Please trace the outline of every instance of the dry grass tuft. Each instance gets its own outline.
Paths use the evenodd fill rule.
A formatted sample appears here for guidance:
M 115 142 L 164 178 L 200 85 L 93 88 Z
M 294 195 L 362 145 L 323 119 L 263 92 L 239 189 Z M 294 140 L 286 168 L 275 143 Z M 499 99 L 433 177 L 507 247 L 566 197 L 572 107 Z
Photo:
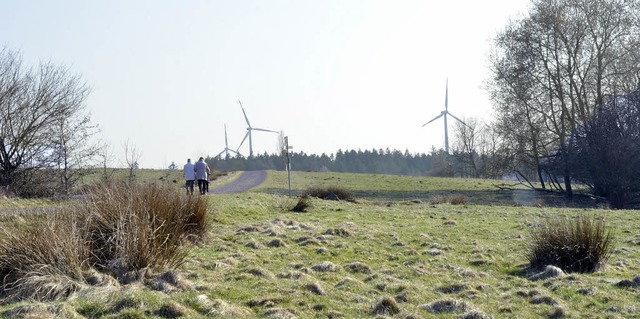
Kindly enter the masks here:
M 454 195 L 449 198 L 449 203 L 452 205 L 465 205 L 466 203 L 466 199 L 464 196 L 460 195 Z
M 0 238 L 0 275 L 2 279 L 0 296 L 7 301 L 16 301 L 28 299 L 47 301 L 65 299 L 80 288 L 80 283 L 84 282 L 83 272 L 88 269 L 89 247 L 83 236 L 82 223 L 77 212 L 59 212 L 43 215 L 31 215 L 26 220 L 27 225 L 23 228 L 2 228 L 3 234 Z
M 193 288 L 192 284 L 176 271 L 172 270 L 159 275 L 154 278 L 147 281 L 146 285 L 150 288 L 157 291 L 161 291 L 165 293 L 169 293 L 177 290 L 181 291 L 185 291 L 192 290 Z
M 454 220 L 448 220 L 444 222 L 443 221 L 443 225 L 448 226 L 456 226 L 457 224 L 458 223 Z
M 344 237 L 350 237 L 352 236 L 352 232 L 349 230 L 341 227 L 339 228 L 330 228 L 326 230 L 324 234 L 327 235 L 337 236 Z
M 346 268 L 345 269 L 350 272 L 355 273 L 371 274 L 371 270 L 369 266 L 361 262 L 353 262 L 344 267 Z
M 321 272 L 335 272 L 339 270 L 339 266 L 329 261 L 325 261 L 321 263 L 312 267 L 311 267 L 314 271 Z
M 400 309 L 395 299 L 391 297 L 385 296 L 375 305 L 371 311 L 372 314 L 381 315 L 394 315 L 399 313 Z
M 287 247 L 287 244 L 282 240 L 278 238 L 276 238 L 267 243 L 267 245 L 268 247 L 281 248 Z
M 174 301 L 170 301 L 169 303 L 164 305 L 154 312 L 155 315 L 160 317 L 167 318 L 193 317 L 197 314 L 192 310 Z
M 539 297 L 535 297 L 531 300 L 531 304 L 541 304 L 552 305 L 556 305 L 559 303 L 556 300 L 548 296 L 537 296 Z
M 619 287 L 634 288 L 640 288 L 640 276 L 636 277 L 632 280 L 623 280 L 615 284 L 615 285 Z
M 436 288 L 435 291 L 446 294 L 453 294 L 458 293 L 466 289 L 467 287 L 466 285 L 456 284 L 451 284 L 453 285 L 448 285 Z
M 306 212 L 307 209 L 311 207 L 311 201 L 309 197 L 304 195 L 299 198 L 299 199 L 297 203 L 294 207 L 290 209 L 290 211 L 295 212 Z
M 481 312 L 476 310 L 472 310 L 457 318 L 462 319 L 491 319 L 492 317 Z
M 567 314 L 565 309 L 559 306 L 555 306 L 549 316 L 549 318 L 553 319 L 557 319 L 567 317 Z
M 314 294 L 319 295 L 325 295 L 325 293 L 321 286 L 318 282 L 314 282 L 305 286 L 306 289 L 310 291 Z
M 614 242 L 611 232 L 603 221 L 584 216 L 580 216 L 574 219 L 566 218 L 560 218 L 549 220 L 539 227 L 531 228 L 531 242 L 527 254 L 531 267 L 538 268 L 548 265 L 554 265 L 569 273 L 576 272 L 593 272 L 599 269 L 610 257 L 614 249 Z
M 92 257 L 91 261 L 95 266 L 121 274 L 148 268 L 154 270 L 173 269 L 182 264 L 189 250 L 183 244 L 185 240 L 195 241 L 203 239 L 208 227 L 206 215 L 207 211 L 206 197 L 184 195 L 167 186 L 158 186 L 154 184 L 138 185 L 129 185 L 125 183 L 110 183 L 101 188 L 96 189 L 86 195 L 88 204 L 87 231 L 91 245 Z
M 468 310 L 468 307 L 465 302 L 454 300 L 446 299 L 448 300 L 442 300 L 436 301 L 430 304 L 420 306 L 420 308 L 427 310 L 429 312 L 438 314 L 439 313 L 463 312 Z
M 289 310 L 280 308 L 273 308 L 268 310 L 267 310 L 265 314 L 266 314 L 267 318 L 288 319 L 293 319 L 297 318 L 294 313 Z
M 203 313 L 209 317 L 218 318 L 248 318 L 251 313 L 250 310 L 240 306 L 230 304 L 222 300 L 218 299 L 211 301 L 204 295 L 199 295 L 197 299 L 200 307 L 204 310 Z

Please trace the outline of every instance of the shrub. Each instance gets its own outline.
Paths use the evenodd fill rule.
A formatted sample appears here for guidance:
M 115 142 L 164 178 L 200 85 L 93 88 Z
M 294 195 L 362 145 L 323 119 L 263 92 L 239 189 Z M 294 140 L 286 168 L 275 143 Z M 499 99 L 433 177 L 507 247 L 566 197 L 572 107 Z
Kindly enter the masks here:
M 325 187 L 312 187 L 307 189 L 303 194 L 303 196 L 314 197 L 324 199 L 331 199 L 332 197 L 336 197 L 340 200 L 344 200 L 353 202 L 355 199 L 353 195 L 350 191 L 346 189 L 341 187 L 331 186 Z
M 466 204 L 466 200 L 464 196 L 460 195 L 454 195 L 456 196 L 451 196 L 449 199 L 449 203 L 452 205 L 462 205 Z
M 164 269 L 176 267 L 182 263 L 187 254 L 187 248 L 182 244 L 185 239 L 193 240 L 201 238 L 205 235 L 207 227 L 206 211 L 207 207 L 206 197 L 180 194 L 169 186 L 159 186 L 154 184 L 136 185 L 129 185 L 123 182 L 107 183 L 104 187 L 95 189 L 86 194 L 88 210 L 87 225 L 87 235 L 91 244 L 92 264 L 99 268 L 113 271 L 118 274 L 145 269 Z
M 531 267 L 540 268 L 550 265 L 556 266 L 569 273 L 574 272 L 594 272 L 608 260 L 613 250 L 614 244 L 611 232 L 603 221 L 584 216 L 575 218 L 560 218 L 549 220 L 540 226 L 531 230 L 531 241 L 527 255 Z
M 84 282 L 83 273 L 88 267 L 86 262 L 89 257 L 89 247 L 82 234 L 81 221 L 75 212 L 64 212 L 60 211 L 37 215 L 26 215 L 26 226 L 17 228 L 2 228 L 3 236 L 0 236 L 0 276 L 3 280 L 0 284 L 2 299 L 14 301 L 26 299 L 49 300 L 57 300 L 65 298 L 80 288 L 80 282 Z
M 307 211 L 305 210 L 311 206 L 310 198 L 307 196 L 301 196 L 298 201 L 297 204 L 289 211 L 296 212 L 305 212 Z

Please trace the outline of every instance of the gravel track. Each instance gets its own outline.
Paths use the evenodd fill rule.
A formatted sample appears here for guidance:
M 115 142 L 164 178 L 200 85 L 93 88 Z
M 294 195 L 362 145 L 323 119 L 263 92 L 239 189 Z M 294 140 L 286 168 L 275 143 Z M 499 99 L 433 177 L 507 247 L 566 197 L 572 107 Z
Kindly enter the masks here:
M 245 192 L 261 184 L 266 180 L 267 172 L 265 171 L 244 171 L 239 177 L 230 183 L 221 186 L 209 191 L 210 194 L 232 194 Z

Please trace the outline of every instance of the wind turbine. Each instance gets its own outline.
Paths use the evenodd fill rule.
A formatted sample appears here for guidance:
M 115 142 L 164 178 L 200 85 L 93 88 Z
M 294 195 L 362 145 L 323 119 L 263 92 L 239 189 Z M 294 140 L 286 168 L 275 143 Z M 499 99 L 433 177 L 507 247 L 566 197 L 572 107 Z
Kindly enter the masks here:
M 273 133 L 277 133 L 279 132 L 260 128 L 256 128 L 252 127 L 249 121 L 245 111 L 241 103 L 241 101 L 239 101 L 241 108 L 247 124 L 248 125 L 247 130 L 247 132 L 242 141 L 238 147 L 236 151 L 238 151 L 248 137 L 249 139 L 249 157 L 253 157 L 252 142 L 252 132 L 253 130 L 258 131 L 269 132 Z
M 225 137 L 225 148 L 217 155 L 214 157 L 218 157 L 224 153 L 226 153 L 225 158 L 228 158 L 229 156 L 229 152 L 232 152 L 238 155 L 242 155 L 240 153 L 236 151 L 229 148 L 228 145 L 227 132 L 226 128 L 226 124 L 224 125 Z
M 441 111 L 440 115 L 437 116 L 431 120 L 421 126 L 423 127 L 432 122 L 440 118 L 440 117 L 444 117 L 444 123 L 445 143 L 445 154 L 449 154 L 448 132 L 448 128 L 447 117 L 449 115 L 461 123 L 466 126 L 469 126 L 457 117 L 450 113 L 449 114 L 448 107 L 448 78 L 446 82 L 445 103 L 445 110 Z

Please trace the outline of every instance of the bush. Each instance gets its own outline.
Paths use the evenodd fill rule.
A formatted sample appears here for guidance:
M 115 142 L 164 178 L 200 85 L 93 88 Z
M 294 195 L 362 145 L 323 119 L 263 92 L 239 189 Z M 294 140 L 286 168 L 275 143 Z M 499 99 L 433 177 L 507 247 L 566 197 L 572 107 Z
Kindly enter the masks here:
M 298 201 L 296 205 L 292 208 L 291 207 L 290 211 L 295 212 L 306 212 L 306 209 L 310 207 L 311 205 L 310 198 L 307 196 L 301 196 Z
M 531 268 L 542 268 L 548 265 L 556 266 L 568 273 L 577 272 L 583 273 L 596 271 L 605 263 L 611 255 L 614 247 L 613 239 L 610 231 L 603 221 L 584 216 L 574 218 L 560 218 L 549 220 L 531 231 L 531 241 L 527 255 Z
M 355 199 L 353 195 L 350 191 L 346 189 L 341 187 L 331 186 L 325 187 L 312 187 L 307 189 L 303 194 L 303 196 L 314 197 L 323 199 L 327 199 L 336 198 L 340 200 L 344 200 L 353 202 Z
M 123 182 L 108 183 L 102 188 L 95 189 L 87 194 L 88 215 L 87 220 L 87 234 L 91 243 L 92 264 L 99 268 L 113 271 L 118 274 L 145 269 L 165 269 L 180 266 L 187 254 L 187 250 L 183 243 L 184 239 L 195 240 L 200 239 L 205 235 L 207 227 L 206 211 L 207 207 L 206 197 L 183 195 L 168 186 L 159 186 L 154 184 L 138 185 L 129 185 Z
M 23 299 L 56 300 L 68 297 L 72 293 L 80 288 L 79 282 L 84 282 L 83 273 L 88 267 L 89 247 L 82 233 L 82 223 L 75 212 L 51 212 L 40 215 L 32 215 L 24 227 L 2 228 L 3 236 L 0 236 L 0 278 L 2 278 L 0 294 L 4 300 L 14 301 Z

